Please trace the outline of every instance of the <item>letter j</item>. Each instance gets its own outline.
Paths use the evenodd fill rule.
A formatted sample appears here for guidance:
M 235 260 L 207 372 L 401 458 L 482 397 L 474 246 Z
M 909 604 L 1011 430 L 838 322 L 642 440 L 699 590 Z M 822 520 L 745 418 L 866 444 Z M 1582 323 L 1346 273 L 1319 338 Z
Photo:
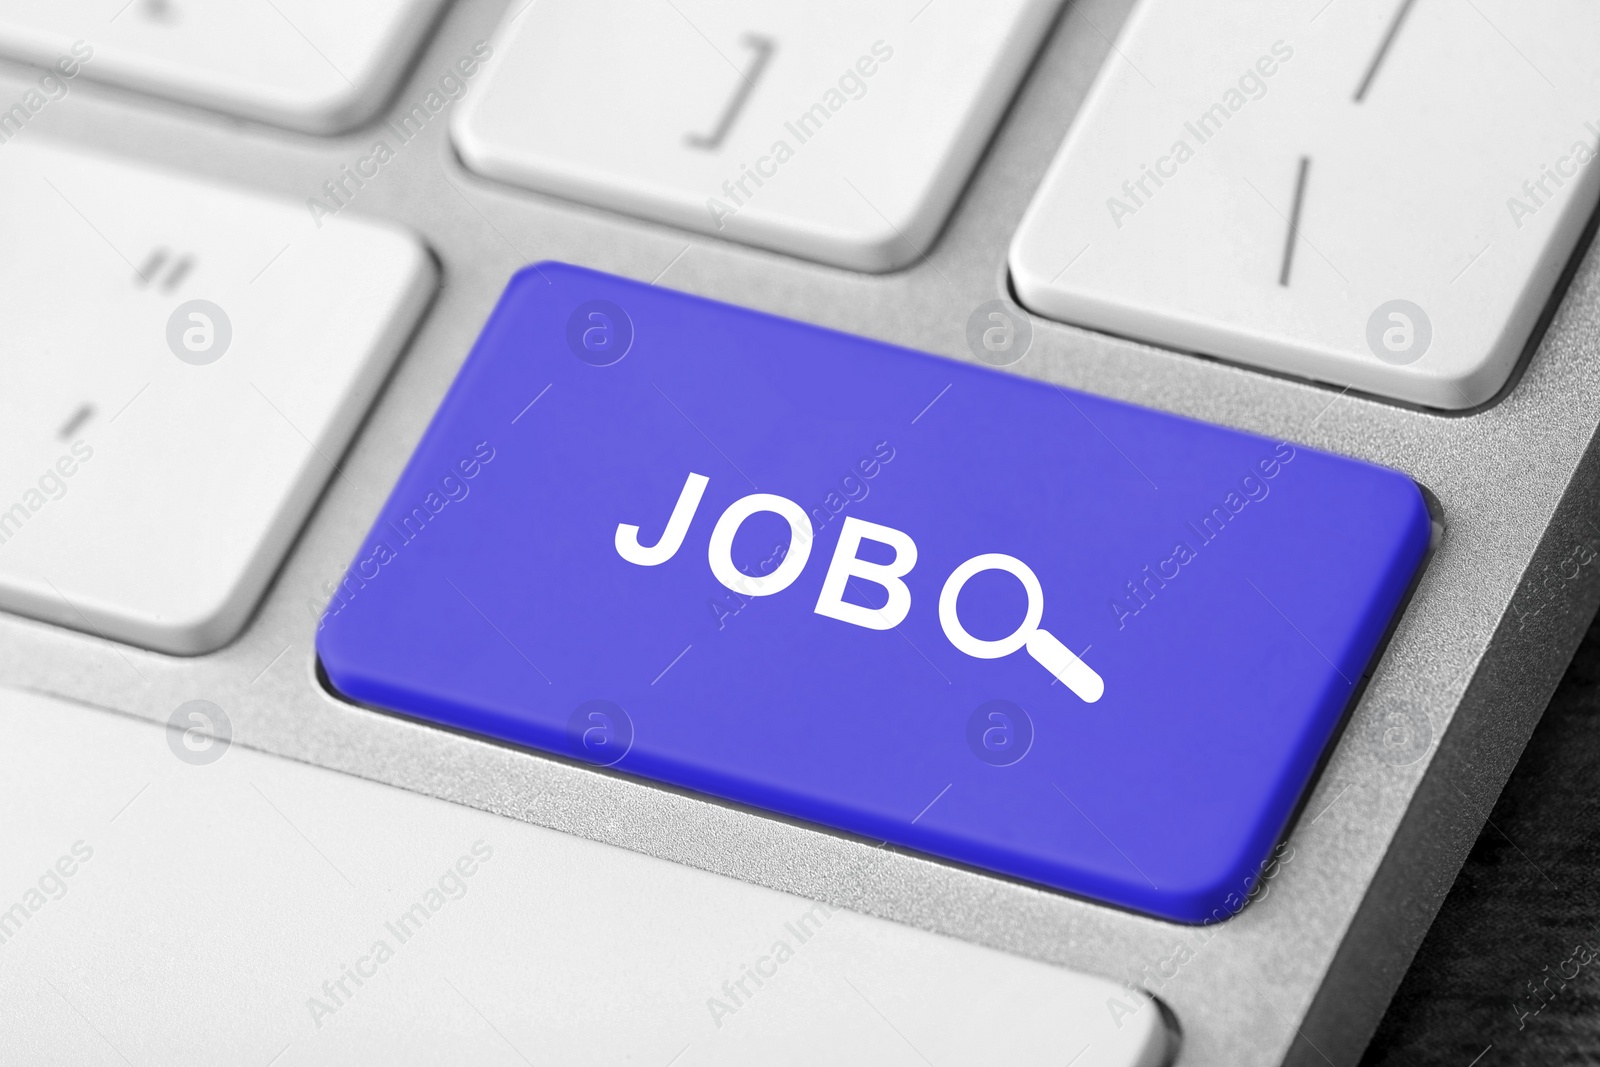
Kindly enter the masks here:
M 615 547 L 623 560 L 642 566 L 656 566 L 671 560 L 681 546 L 709 482 L 708 477 L 693 472 L 689 473 L 661 537 L 655 545 L 647 547 L 641 545 L 638 538 L 640 526 L 629 524 L 619 524 L 615 533 Z

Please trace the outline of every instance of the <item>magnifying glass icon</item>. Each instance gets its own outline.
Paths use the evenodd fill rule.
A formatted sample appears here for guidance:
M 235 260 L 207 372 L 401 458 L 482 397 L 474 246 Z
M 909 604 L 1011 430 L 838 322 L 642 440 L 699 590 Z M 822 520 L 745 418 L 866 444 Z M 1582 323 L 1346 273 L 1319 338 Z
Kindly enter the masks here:
M 1019 559 L 1002 553 L 985 553 L 974 557 L 959 565 L 946 580 L 940 595 L 938 609 L 940 624 L 946 636 L 957 650 L 979 659 L 1002 658 L 1023 649 L 1075 694 L 1087 703 L 1098 702 L 1105 690 L 1104 680 L 1052 634 L 1039 628 L 1043 612 L 1043 588 L 1033 571 Z M 1022 581 L 1027 597 L 1027 610 L 1022 624 L 1011 634 L 998 640 L 981 640 L 967 632 L 958 618 L 957 602 L 961 589 L 974 576 L 987 570 L 1002 570 Z

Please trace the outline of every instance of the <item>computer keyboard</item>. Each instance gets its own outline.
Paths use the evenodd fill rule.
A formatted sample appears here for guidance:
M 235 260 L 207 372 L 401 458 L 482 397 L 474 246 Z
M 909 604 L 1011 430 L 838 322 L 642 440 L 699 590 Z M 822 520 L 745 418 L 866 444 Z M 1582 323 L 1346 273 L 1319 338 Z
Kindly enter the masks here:
M 100 730 L 82 704 L 165 723 L 200 699 L 224 710 L 242 763 L 255 749 L 532 824 L 530 868 L 571 872 L 562 925 L 634 932 L 663 978 L 617 986 L 658 1009 L 661 989 L 693 986 L 696 1026 L 727 1036 L 706 996 L 762 1023 L 677 1061 L 1015 1062 L 1250 1064 L 1354 1061 L 1597 602 L 1600 271 L 1590 259 L 1600 75 L 1586 6 L 1360 0 L 1246 7 L 1125 0 L 804 6 L 494 0 L 206 9 L 184 0 L 54 4 L 0 0 L 0 353 L 0 706 L 32 724 Z M 812 993 L 700 994 L 702 974 L 744 975 L 716 916 L 776 912 L 814 901 L 872 930 L 837 962 L 881 961 L 897 1008 L 868 1015 L 829 970 Z M 0 1035 L 0 1050 L 51 1048 L 75 1022 L 167 1062 L 172 1039 L 83 960 L 78 893 L 35 912 L 23 894 L 31 955 L 8 979 L 52 1001 Z M 599 974 L 594 939 L 546 939 L 513 967 L 488 935 L 461 950 L 510 984 L 503 1007 L 460 1017 L 593 1060 L 656 1047 L 677 1016 L 639 1011 L 605 1024 L 630 1040 L 587 1042 L 527 1009 L 590 1011 L 548 978 Z M 288 980 L 213 999 L 214 1014 L 268 1001 L 286 1062 L 346 1062 L 414 1003 L 365 988 L 362 1010 L 309 1015 L 304 995 L 346 965 L 288 965 Z M 1015 1023 L 960 992 L 909 1008 L 958 971 L 1044 992 Z M 154 923 L 127 923 L 127 952 L 176 980 L 199 973 Z M 115 764 L 105 752 L 26 776 L 28 798 Z M 477 922 L 527 934 L 529 897 L 512 895 Z M 14 875 L 52 864 L 60 849 L 28 835 Z M 408 815 L 372 800 L 346 816 L 391 830 Z M 378 924 L 412 885 L 383 868 Z M 125 885 L 170 885 L 162 871 L 129 861 Z M 399 1042 L 394 1058 L 426 1063 L 435 1044 Z M 428 1040 L 463 1023 L 429 1014 Z

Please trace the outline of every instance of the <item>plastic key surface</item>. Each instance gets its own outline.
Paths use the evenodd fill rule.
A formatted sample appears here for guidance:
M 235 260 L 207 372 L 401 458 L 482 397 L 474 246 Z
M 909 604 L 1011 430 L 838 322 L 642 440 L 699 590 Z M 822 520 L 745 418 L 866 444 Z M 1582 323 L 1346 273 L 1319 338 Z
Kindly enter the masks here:
M 1009 260 L 1015 290 L 1030 309 L 1061 321 L 1433 408 L 1462 410 L 1488 402 L 1507 385 L 1600 198 L 1600 14 L 1600 5 L 1578 0 L 1313 5 L 1311 11 L 1269 0 L 1139 0 L 1013 239 Z
M 104 1033 L 163 1067 L 266 1063 L 272 1047 L 296 1067 L 380 1063 L 388 1067 L 533 1062 L 585 1067 L 648 1064 L 658 1067 L 871 1067 L 936 1063 L 1047 1067 L 1166 1067 L 1180 1051 L 1177 1019 L 1133 984 L 1015 955 L 252 749 L 186 731 L 27 692 L 0 689 L 0 725 L 14 766 L 0 780 L 7 848 L 0 850 L 0 881 L 8 890 L 0 990 L 14 1006 L 0 1030 L 0 1064 L 123 1062 L 72 1011 L 78 1004 Z M 201 1031 L 183 1014 L 153 1010 L 152 960 L 185 989 L 203 990 L 208 1008 Z M 151 919 L 154 901 L 199 901 L 179 930 Z M 468 973 L 479 1016 L 440 980 Z M 71 975 L 71 1007 L 39 976 Z M 345 870 L 359 871 L 361 891 L 328 891 Z M 311 837 L 338 857 L 338 868 L 305 846 Z M 574 1005 L 606 1004 L 607 1025 Z M 338 985 L 343 969 L 371 981 Z
M 78 76 L 234 115 L 312 133 L 331 134 L 355 127 L 378 110 L 408 68 L 410 58 L 435 22 L 443 0 L 269 0 L 263 3 L 207 3 L 196 0 L 0 0 L 0 55 L 51 68 L 35 82 L 43 93 L 30 93 L 0 121 L 0 133 L 14 134 L 45 101 L 64 98 Z M 471 66 L 488 54 L 486 47 L 462 58 Z
M 434 290 L 437 275 L 426 251 L 411 232 L 348 214 L 314 223 L 300 203 L 84 152 L 31 136 L 5 146 L 0 173 L 0 600 L 0 609 L 166 653 L 192 655 L 222 647 L 244 627 Z
M 544 263 L 515 276 L 329 607 L 317 643 L 330 682 L 346 696 L 433 722 L 613 768 L 1182 922 L 1226 918 L 1288 822 L 1424 556 L 1431 524 L 1418 487 L 1391 470 L 564 265 Z
M 908 4 L 895 0 L 680 0 L 642 5 L 631 0 L 544 0 L 508 6 L 485 75 L 452 118 L 453 140 L 466 167 L 495 180 L 723 238 L 856 270 L 885 271 L 908 265 L 931 247 L 1060 6 L 1059 0 L 990 0 L 983 4 Z

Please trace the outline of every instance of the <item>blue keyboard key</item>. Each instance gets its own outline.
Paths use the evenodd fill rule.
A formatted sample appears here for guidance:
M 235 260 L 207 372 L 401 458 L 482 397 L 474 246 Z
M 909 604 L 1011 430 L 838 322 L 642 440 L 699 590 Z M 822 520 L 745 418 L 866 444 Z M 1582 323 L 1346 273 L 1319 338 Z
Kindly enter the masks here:
M 1417 486 L 1395 471 L 564 265 L 547 262 L 515 276 L 327 610 L 317 644 L 329 682 L 347 697 L 421 719 L 739 802 L 1090 898 L 1189 923 L 1229 916 L 1287 825 L 1426 552 L 1431 524 Z

